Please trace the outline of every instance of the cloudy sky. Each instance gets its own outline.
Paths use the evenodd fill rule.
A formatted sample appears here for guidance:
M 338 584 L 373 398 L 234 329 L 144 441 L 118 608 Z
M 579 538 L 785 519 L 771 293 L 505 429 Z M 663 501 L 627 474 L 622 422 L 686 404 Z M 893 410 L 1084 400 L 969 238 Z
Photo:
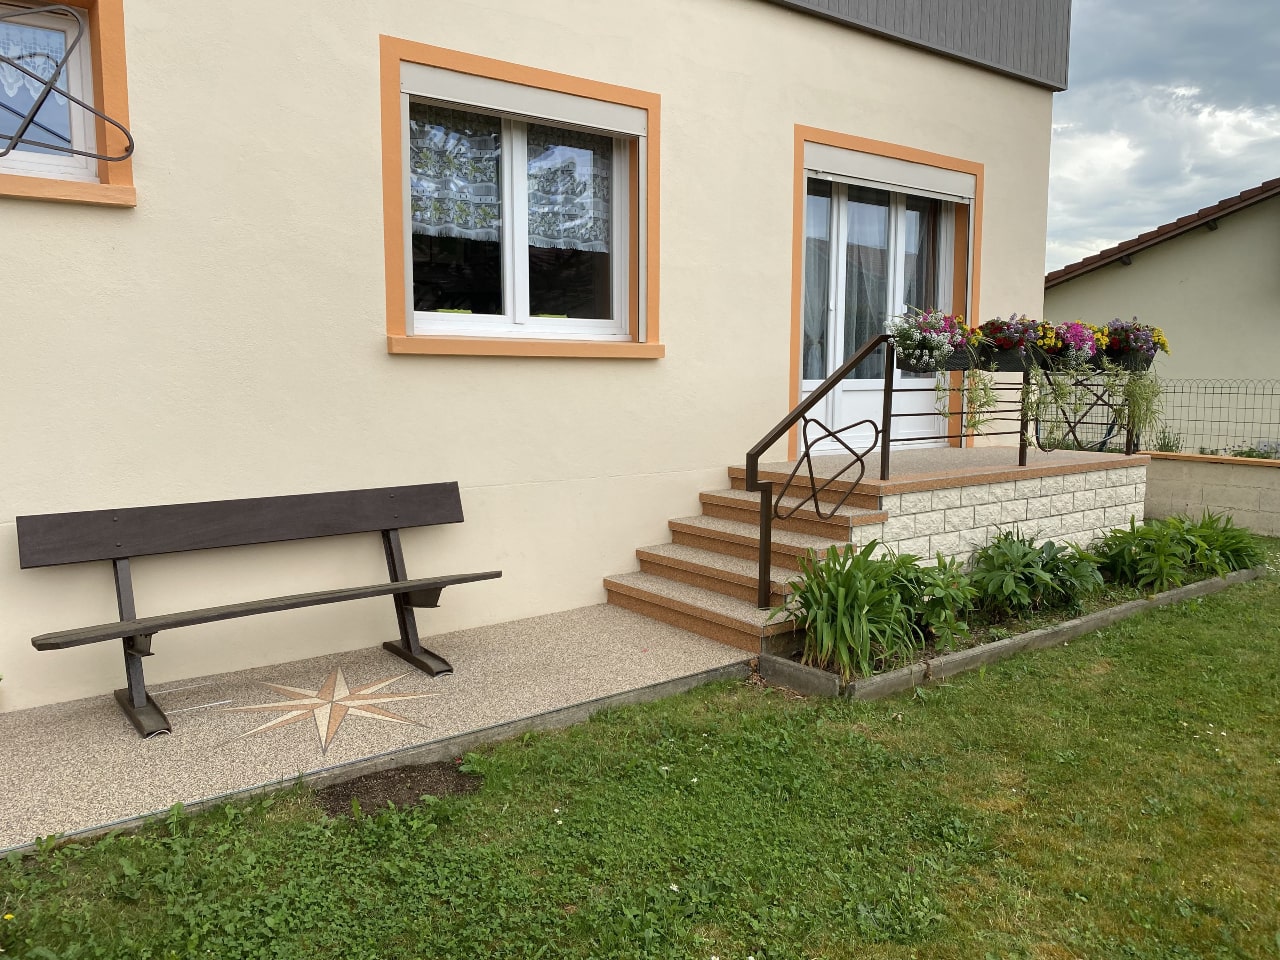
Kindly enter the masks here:
M 1052 270 L 1280 175 L 1280 3 L 1275 0 L 1073 0 L 1069 90 L 1055 95 L 1046 270 Z

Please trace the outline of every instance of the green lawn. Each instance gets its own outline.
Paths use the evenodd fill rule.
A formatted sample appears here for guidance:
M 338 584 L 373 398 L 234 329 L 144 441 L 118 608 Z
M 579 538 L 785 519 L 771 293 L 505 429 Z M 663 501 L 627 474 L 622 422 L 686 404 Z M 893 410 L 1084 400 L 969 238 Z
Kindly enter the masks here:
M 324 818 L 305 789 L 158 825 L 146 834 L 53 850 L 0 868 L 0 944 L 15 957 L 522 958 L 544 957 L 799 958 L 1280 958 L 1280 578 L 1272 577 L 1146 615 L 1060 648 L 1022 656 L 913 697 L 868 704 L 806 700 L 741 684 L 714 685 L 664 702 L 613 712 L 569 730 L 511 741 L 468 761 L 486 778 L 480 793 L 356 820 Z

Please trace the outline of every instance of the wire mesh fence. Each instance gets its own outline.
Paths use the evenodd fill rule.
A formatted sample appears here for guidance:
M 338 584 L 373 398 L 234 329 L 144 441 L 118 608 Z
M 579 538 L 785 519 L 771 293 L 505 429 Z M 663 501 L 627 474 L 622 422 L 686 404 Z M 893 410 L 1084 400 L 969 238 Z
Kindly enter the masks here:
M 1280 380 L 1188 379 L 1161 380 L 1162 389 L 1160 425 L 1154 436 L 1142 438 L 1144 448 L 1164 452 L 1223 455 L 1280 459 Z

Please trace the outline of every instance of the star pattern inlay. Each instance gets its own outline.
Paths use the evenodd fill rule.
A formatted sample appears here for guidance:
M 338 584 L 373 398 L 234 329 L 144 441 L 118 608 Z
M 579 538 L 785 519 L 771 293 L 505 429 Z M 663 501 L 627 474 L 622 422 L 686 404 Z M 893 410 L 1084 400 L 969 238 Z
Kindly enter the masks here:
M 283 701 L 253 706 L 229 708 L 223 712 L 283 712 L 284 716 L 267 722 L 233 739 L 238 740 L 260 733 L 305 721 L 309 718 L 314 720 L 322 755 L 326 753 L 348 716 L 357 715 L 391 723 L 413 725 L 414 721 L 384 709 L 377 705 L 400 700 L 411 700 L 437 696 L 429 693 L 378 693 L 384 688 L 408 675 L 404 674 L 351 689 L 340 667 L 332 671 L 316 691 L 266 682 L 266 687 L 289 698 Z

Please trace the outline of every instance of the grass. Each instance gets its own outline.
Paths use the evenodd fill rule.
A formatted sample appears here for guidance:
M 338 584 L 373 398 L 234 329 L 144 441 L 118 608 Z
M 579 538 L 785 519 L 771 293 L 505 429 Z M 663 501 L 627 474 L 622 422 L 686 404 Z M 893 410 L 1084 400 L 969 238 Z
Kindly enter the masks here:
M 0 868 L 0 947 L 13 957 L 422 958 L 466 957 L 789 958 L 1280 958 L 1280 666 L 1280 579 L 1273 576 L 1144 615 L 1057 649 L 1022 656 L 912 697 L 870 704 L 803 699 L 742 684 L 719 684 L 658 703 L 612 712 L 568 730 L 508 742 L 467 760 L 486 780 L 479 793 L 353 819 L 323 817 L 306 788 L 188 818 L 179 811 L 142 834 L 54 848 Z

